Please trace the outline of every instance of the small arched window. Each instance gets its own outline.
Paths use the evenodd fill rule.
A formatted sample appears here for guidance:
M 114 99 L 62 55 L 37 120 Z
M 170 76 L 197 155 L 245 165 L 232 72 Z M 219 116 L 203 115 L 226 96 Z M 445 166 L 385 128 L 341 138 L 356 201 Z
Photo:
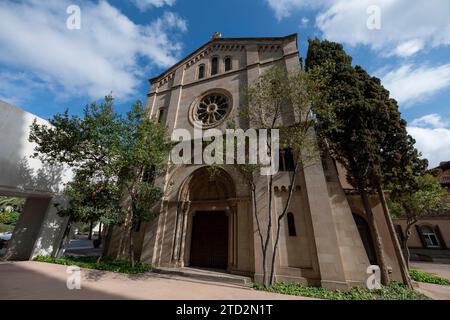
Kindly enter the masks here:
M 211 63 L 211 75 L 216 75 L 218 72 L 218 59 L 219 58 L 216 57 L 212 58 Z
M 203 64 L 199 66 L 198 71 L 198 79 L 201 79 L 205 77 L 205 65 Z
M 225 71 L 229 71 L 232 70 L 232 61 L 231 57 L 226 57 L 224 61 L 225 67 Z
M 294 216 L 292 212 L 290 212 L 287 214 L 288 232 L 289 236 L 294 237 L 296 236 L 296 230 Z

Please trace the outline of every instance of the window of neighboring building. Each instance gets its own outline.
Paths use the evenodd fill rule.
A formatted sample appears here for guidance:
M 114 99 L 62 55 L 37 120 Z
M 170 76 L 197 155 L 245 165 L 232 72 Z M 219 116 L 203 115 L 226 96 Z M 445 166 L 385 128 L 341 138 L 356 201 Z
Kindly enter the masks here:
M 293 154 L 291 150 L 289 149 L 282 149 L 281 151 L 280 149 L 279 163 L 280 161 L 279 167 L 279 171 L 285 172 L 290 171 L 294 171 L 295 169 L 295 163 Z
M 227 59 L 226 57 L 224 62 L 225 66 L 225 71 L 229 71 L 232 70 L 232 61 L 231 57 L 227 57 Z
M 216 75 L 218 72 L 218 59 L 219 58 L 216 57 L 212 58 L 211 63 L 211 75 Z
M 424 243 L 424 245 L 428 248 L 438 248 L 440 247 L 440 243 L 438 239 L 438 237 L 432 227 L 428 226 L 422 226 L 418 229 L 420 230 L 421 237 Z
M 198 73 L 198 79 L 201 79 L 205 77 L 205 65 L 203 64 L 199 66 Z
M 296 230 L 294 216 L 292 212 L 290 212 L 287 214 L 288 232 L 289 236 L 294 237 L 296 236 Z

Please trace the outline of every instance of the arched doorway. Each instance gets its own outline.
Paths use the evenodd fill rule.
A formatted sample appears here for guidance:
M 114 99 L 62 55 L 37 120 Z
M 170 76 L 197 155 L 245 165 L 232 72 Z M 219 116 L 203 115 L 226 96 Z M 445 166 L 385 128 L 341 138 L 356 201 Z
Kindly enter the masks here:
M 371 265 L 378 265 L 376 256 L 376 252 L 374 247 L 373 240 L 370 230 L 370 228 L 366 220 L 361 216 L 357 214 L 353 213 L 353 217 L 356 224 L 368 258 Z
M 189 204 L 189 220 L 188 231 L 186 240 L 188 245 L 186 255 L 185 265 L 195 267 L 217 269 L 230 269 L 233 261 L 233 250 L 235 245 L 233 237 L 236 230 L 232 229 L 235 223 L 235 211 L 233 207 L 233 203 L 235 196 L 235 188 L 233 180 L 227 172 L 223 170 L 216 170 L 212 172 L 205 167 L 194 172 L 189 178 L 186 190 L 185 197 Z

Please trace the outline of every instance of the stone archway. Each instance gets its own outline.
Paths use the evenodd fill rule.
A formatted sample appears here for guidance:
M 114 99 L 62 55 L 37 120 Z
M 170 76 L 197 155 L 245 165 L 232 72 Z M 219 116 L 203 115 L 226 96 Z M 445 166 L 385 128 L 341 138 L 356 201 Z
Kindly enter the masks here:
M 233 265 L 233 258 L 237 249 L 235 241 L 236 237 L 236 210 L 234 201 L 236 196 L 234 181 L 228 173 L 221 169 L 211 172 L 206 166 L 195 171 L 187 178 L 180 191 L 180 203 L 186 218 L 186 231 L 184 236 L 180 239 L 184 246 L 182 261 L 184 266 L 225 269 L 230 270 Z

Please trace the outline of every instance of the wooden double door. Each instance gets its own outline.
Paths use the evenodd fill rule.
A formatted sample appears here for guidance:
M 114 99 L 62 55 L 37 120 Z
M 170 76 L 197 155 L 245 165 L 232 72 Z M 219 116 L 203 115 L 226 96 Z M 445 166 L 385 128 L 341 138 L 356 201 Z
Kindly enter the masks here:
M 225 212 L 212 212 L 202 211 L 200 212 L 196 212 L 193 218 L 190 259 L 190 266 L 215 269 L 227 269 L 228 261 L 228 217 Z

